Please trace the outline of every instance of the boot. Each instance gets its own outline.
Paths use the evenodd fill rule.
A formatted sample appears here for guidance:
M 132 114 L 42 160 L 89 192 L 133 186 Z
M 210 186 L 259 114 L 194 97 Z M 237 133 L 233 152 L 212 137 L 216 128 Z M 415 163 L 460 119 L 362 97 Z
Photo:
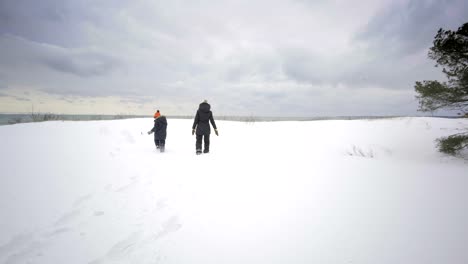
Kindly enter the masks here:
M 202 150 L 201 149 L 197 149 L 196 151 L 196 155 L 198 155 L 202 154 Z

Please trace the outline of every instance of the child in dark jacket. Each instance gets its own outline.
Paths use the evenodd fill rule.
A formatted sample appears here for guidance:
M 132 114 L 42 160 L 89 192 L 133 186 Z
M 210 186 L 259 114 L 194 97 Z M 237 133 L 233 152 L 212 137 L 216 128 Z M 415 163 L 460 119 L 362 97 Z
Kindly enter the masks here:
M 154 140 L 156 147 L 156 148 L 160 150 L 160 152 L 164 152 L 165 150 L 165 143 L 167 132 L 167 120 L 165 116 L 162 115 L 157 117 L 154 120 L 154 126 L 149 132 L 148 130 L 148 134 L 154 133 Z

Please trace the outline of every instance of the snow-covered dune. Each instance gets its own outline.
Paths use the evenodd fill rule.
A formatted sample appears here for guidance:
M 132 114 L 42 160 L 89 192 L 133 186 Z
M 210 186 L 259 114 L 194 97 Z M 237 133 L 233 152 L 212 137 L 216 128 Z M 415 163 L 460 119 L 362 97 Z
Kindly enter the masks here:
M 192 120 L 168 120 L 168 134 L 165 153 L 156 152 L 152 136 L 145 134 L 153 125 L 152 119 L 142 119 L 107 121 L 34 123 L 0 127 L 1 148 L 0 207 L 0 263 L 217 263 L 389 263 L 439 263 L 468 264 L 468 166 L 467 161 L 439 154 L 433 145 L 436 138 L 459 132 L 468 126 L 468 119 L 410 118 L 375 120 L 245 123 L 241 122 L 217 121 L 220 137 L 211 136 L 211 153 L 195 156 L 195 139 L 191 134 Z

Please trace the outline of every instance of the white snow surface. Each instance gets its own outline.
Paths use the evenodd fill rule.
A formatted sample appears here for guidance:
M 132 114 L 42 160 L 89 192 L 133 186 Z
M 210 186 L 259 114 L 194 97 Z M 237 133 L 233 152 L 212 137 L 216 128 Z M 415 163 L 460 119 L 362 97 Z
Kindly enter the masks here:
M 211 135 L 211 153 L 195 156 L 195 137 L 191 135 L 192 120 L 168 119 L 168 133 L 165 153 L 156 152 L 152 136 L 145 133 L 152 128 L 153 119 L 78 122 L 66 121 L 22 124 L 0 127 L 1 148 L 0 207 L 0 263 L 87 263 L 91 264 L 112 263 L 256 263 L 335 263 L 352 264 L 439 263 L 468 264 L 468 164 L 466 160 L 440 154 L 435 147 L 435 138 L 460 132 L 468 127 L 468 119 L 418 118 L 372 120 L 285 122 L 258 122 L 254 123 L 217 121 L 220 136 Z

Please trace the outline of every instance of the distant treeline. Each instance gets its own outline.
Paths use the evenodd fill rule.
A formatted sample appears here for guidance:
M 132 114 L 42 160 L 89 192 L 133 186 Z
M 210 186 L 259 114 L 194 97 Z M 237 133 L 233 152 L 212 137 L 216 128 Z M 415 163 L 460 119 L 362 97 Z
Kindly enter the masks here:
M 23 123 L 35 122 L 52 121 L 85 121 L 108 120 L 124 119 L 133 118 L 138 118 L 147 117 L 149 116 L 129 115 L 70 115 L 47 113 L 33 113 L 31 114 L 0 114 L 0 125 L 12 124 Z
M 144 115 L 125 115 L 121 114 L 117 115 L 65 115 L 49 113 L 35 113 L 31 114 L 0 114 L 0 125 L 35 122 L 52 121 L 86 121 L 109 120 L 140 118 L 153 118 L 152 116 Z M 374 119 L 397 118 L 406 117 L 404 116 L 328 116 L 306 117 L 276 117 L 254 116 L 233 116 L 222 115 L 218 116 L 215 116 L 215 120 L 221 120 L 245 122 L 249 123 L 260 122 L 283 121 L 305 121 L 328 120 L 359 120 Z M 195 116 L 181 115 L 174 116 L 168 115 L 167 119 L 193 119 Z M 459 118 L 455 116 L 434 116 L 441 118 Z

